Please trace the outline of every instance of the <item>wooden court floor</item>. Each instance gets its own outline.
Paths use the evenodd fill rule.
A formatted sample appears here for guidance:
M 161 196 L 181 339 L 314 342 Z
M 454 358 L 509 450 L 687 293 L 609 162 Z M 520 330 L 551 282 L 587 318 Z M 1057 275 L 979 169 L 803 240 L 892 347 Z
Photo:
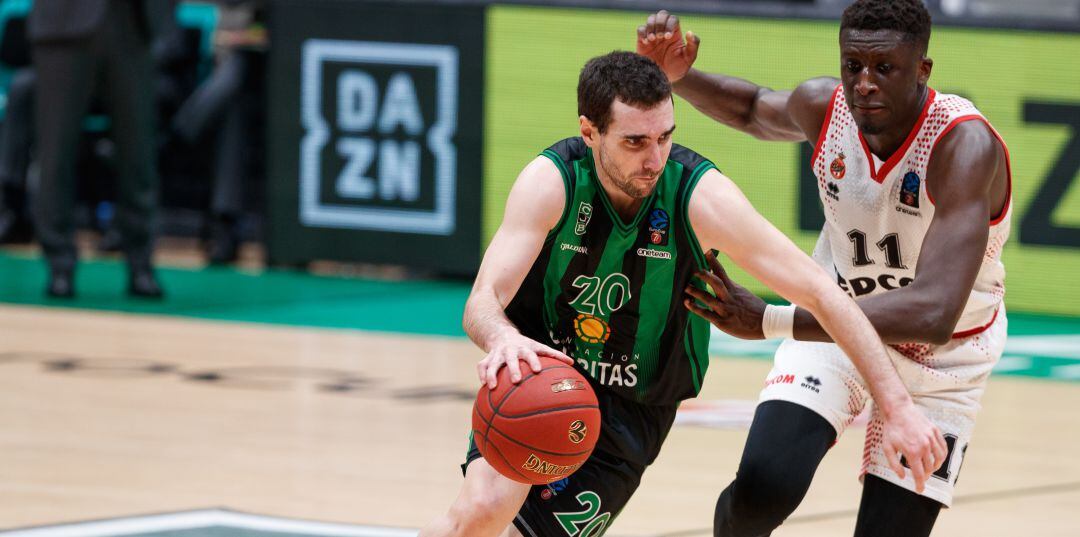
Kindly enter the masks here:
M 225 507 L 245 512 L 328 521 L 415 528 L 445 508 L 458 491 L 478 351 L 463 339 L 296 328 L 4 305 L 0 309 L 0 529 L 211 507 Z M 956 505 L 941 515 L 936 536 L 1080 536 L 1080 384 L 994 376 L 984 401 L 983 413 L 961 477 Z M 634 499 L 608 532 L 615 536 L 709 536 L 714 498 L 733 476 L 746 431 L 677 426 Z M 851 430 L 825 460 L 804 504 L 774 536 L 850 536 L 859 492 L 857 478 L 863 431 Z M 770 365 L 762 359 L 713 359 L 701 400 L 753 400 Z

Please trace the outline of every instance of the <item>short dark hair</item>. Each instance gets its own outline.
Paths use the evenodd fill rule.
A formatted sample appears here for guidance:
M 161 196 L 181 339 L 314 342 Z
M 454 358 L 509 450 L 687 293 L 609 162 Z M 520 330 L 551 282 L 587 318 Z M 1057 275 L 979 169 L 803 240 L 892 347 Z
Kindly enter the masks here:
M 894 30 L 904 33 L 908 38 L 921 46 L 925 50 L 928 45 L 931 31 L 931 17 L 922 0 L 857 0 L 844 10 L 841 22 L 841 31 L 846 29 L 865 30 Z
M 640 108 L 649 109 L 671 98 L 671 85 L 663 71 L 649 58 L 628 51 L 614 51 L 605 55 L 590 59 L 583 68 L 580 74 L 577 90 L 578 102 L 578 114 L 587 118 L 596 125 L 600 133 L 604 133 L 610 124 L 612 104 L 616 98 L 629 105 Z

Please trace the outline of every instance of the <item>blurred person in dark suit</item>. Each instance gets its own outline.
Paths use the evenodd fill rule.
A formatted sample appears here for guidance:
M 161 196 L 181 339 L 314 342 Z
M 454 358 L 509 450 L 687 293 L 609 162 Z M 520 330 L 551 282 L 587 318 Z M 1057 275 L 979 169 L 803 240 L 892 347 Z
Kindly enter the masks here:
M 75 195 L 75 162 L 81 122 L 87 111 L 94 88 L 100 86 L 110 116 L 117 153 L 118 200 L 115 221 L 122 236 L 129 272 L 129 295 L 158 298 L 163 294 L 152 267 L 153 240 L 158 188 L 154 119 L 153 68 L 150 47 L 155 36 L 174 22 L 176 0 L 35 0 L 29 17 L 28 30 L 37 78 L 36 113 L 36 143 L 40 172 L 35 199 L 36 230 L 50 268 L 46 293 L 56 297 L 74 297 L 74 270 L 77 259 L 72 211 Z
M 217 0 L 220 16 L 215 37 L 215 69 L 208 79 L 199 86 L 177 113 L 173 121 L 173 130 L 182 139 L 192 144 L 213 135 L 215 148 L 210 212 L 211 220 L 207 256 L 211 264 L 231 263 L 237 259 L 240 236 L 239 225 L 251 187 L 261 174 L 260 166 L 263 156 L 262 122 L 265 90 L 264 71 L 267 37 L 264 22 L 266 5 L 264 0 Z

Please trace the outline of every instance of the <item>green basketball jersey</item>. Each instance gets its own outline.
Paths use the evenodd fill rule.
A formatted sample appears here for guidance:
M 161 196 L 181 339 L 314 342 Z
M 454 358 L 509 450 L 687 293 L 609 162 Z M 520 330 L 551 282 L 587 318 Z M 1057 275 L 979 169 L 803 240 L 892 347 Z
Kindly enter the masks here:
M 580 137 L 562 140 L 541 153 L 559 167 L 566 190 L 566 204 L 558 224 L 549 233 L 540 253 L 505 313 L 526 336 L 559 349 L 574 358 L 579 369 L 595 383 L 631 400 L 647 404 L 669 404 L 697 395 L 708 365 L 709 323 L 683 307 L 684 290 L 694 271 L 707 267 L 703 252 L 689 224 L 687 207 L 691 192 L 703 174 L 715 165 L 687 148 L 675 145 L 653 193 L 645 200 L 632 221 L 624 221 L 614 209 L 596 175 L 592 153 Z

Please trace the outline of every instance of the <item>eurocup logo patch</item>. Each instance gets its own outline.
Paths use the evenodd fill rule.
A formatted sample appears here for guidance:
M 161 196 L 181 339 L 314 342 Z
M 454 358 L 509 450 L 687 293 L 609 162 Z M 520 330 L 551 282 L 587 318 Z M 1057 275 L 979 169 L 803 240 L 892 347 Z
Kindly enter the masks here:
M 649 215 L 649 225 L 650 243 L 654 245 L 664 246 L 668 245 L 669 214 L 664 210 L 658 208 L 651 211 Z
M 457 149 L 454 140 L 457 131 L 459 52 L 457 46 L 344 40 L 307 39 L 301 49 L 301 109 L 299 114 L 304 133 L 300 148 L 299 207 L 300 223 L 309 227 L 367 230 L 449 236 L 455 232 Z
M 900 202 L 903 204 L 913 208 L 919 208 L 920 177 L 915 171 L 910 171 L 904 175 L 901 182 L 900 193 Z

